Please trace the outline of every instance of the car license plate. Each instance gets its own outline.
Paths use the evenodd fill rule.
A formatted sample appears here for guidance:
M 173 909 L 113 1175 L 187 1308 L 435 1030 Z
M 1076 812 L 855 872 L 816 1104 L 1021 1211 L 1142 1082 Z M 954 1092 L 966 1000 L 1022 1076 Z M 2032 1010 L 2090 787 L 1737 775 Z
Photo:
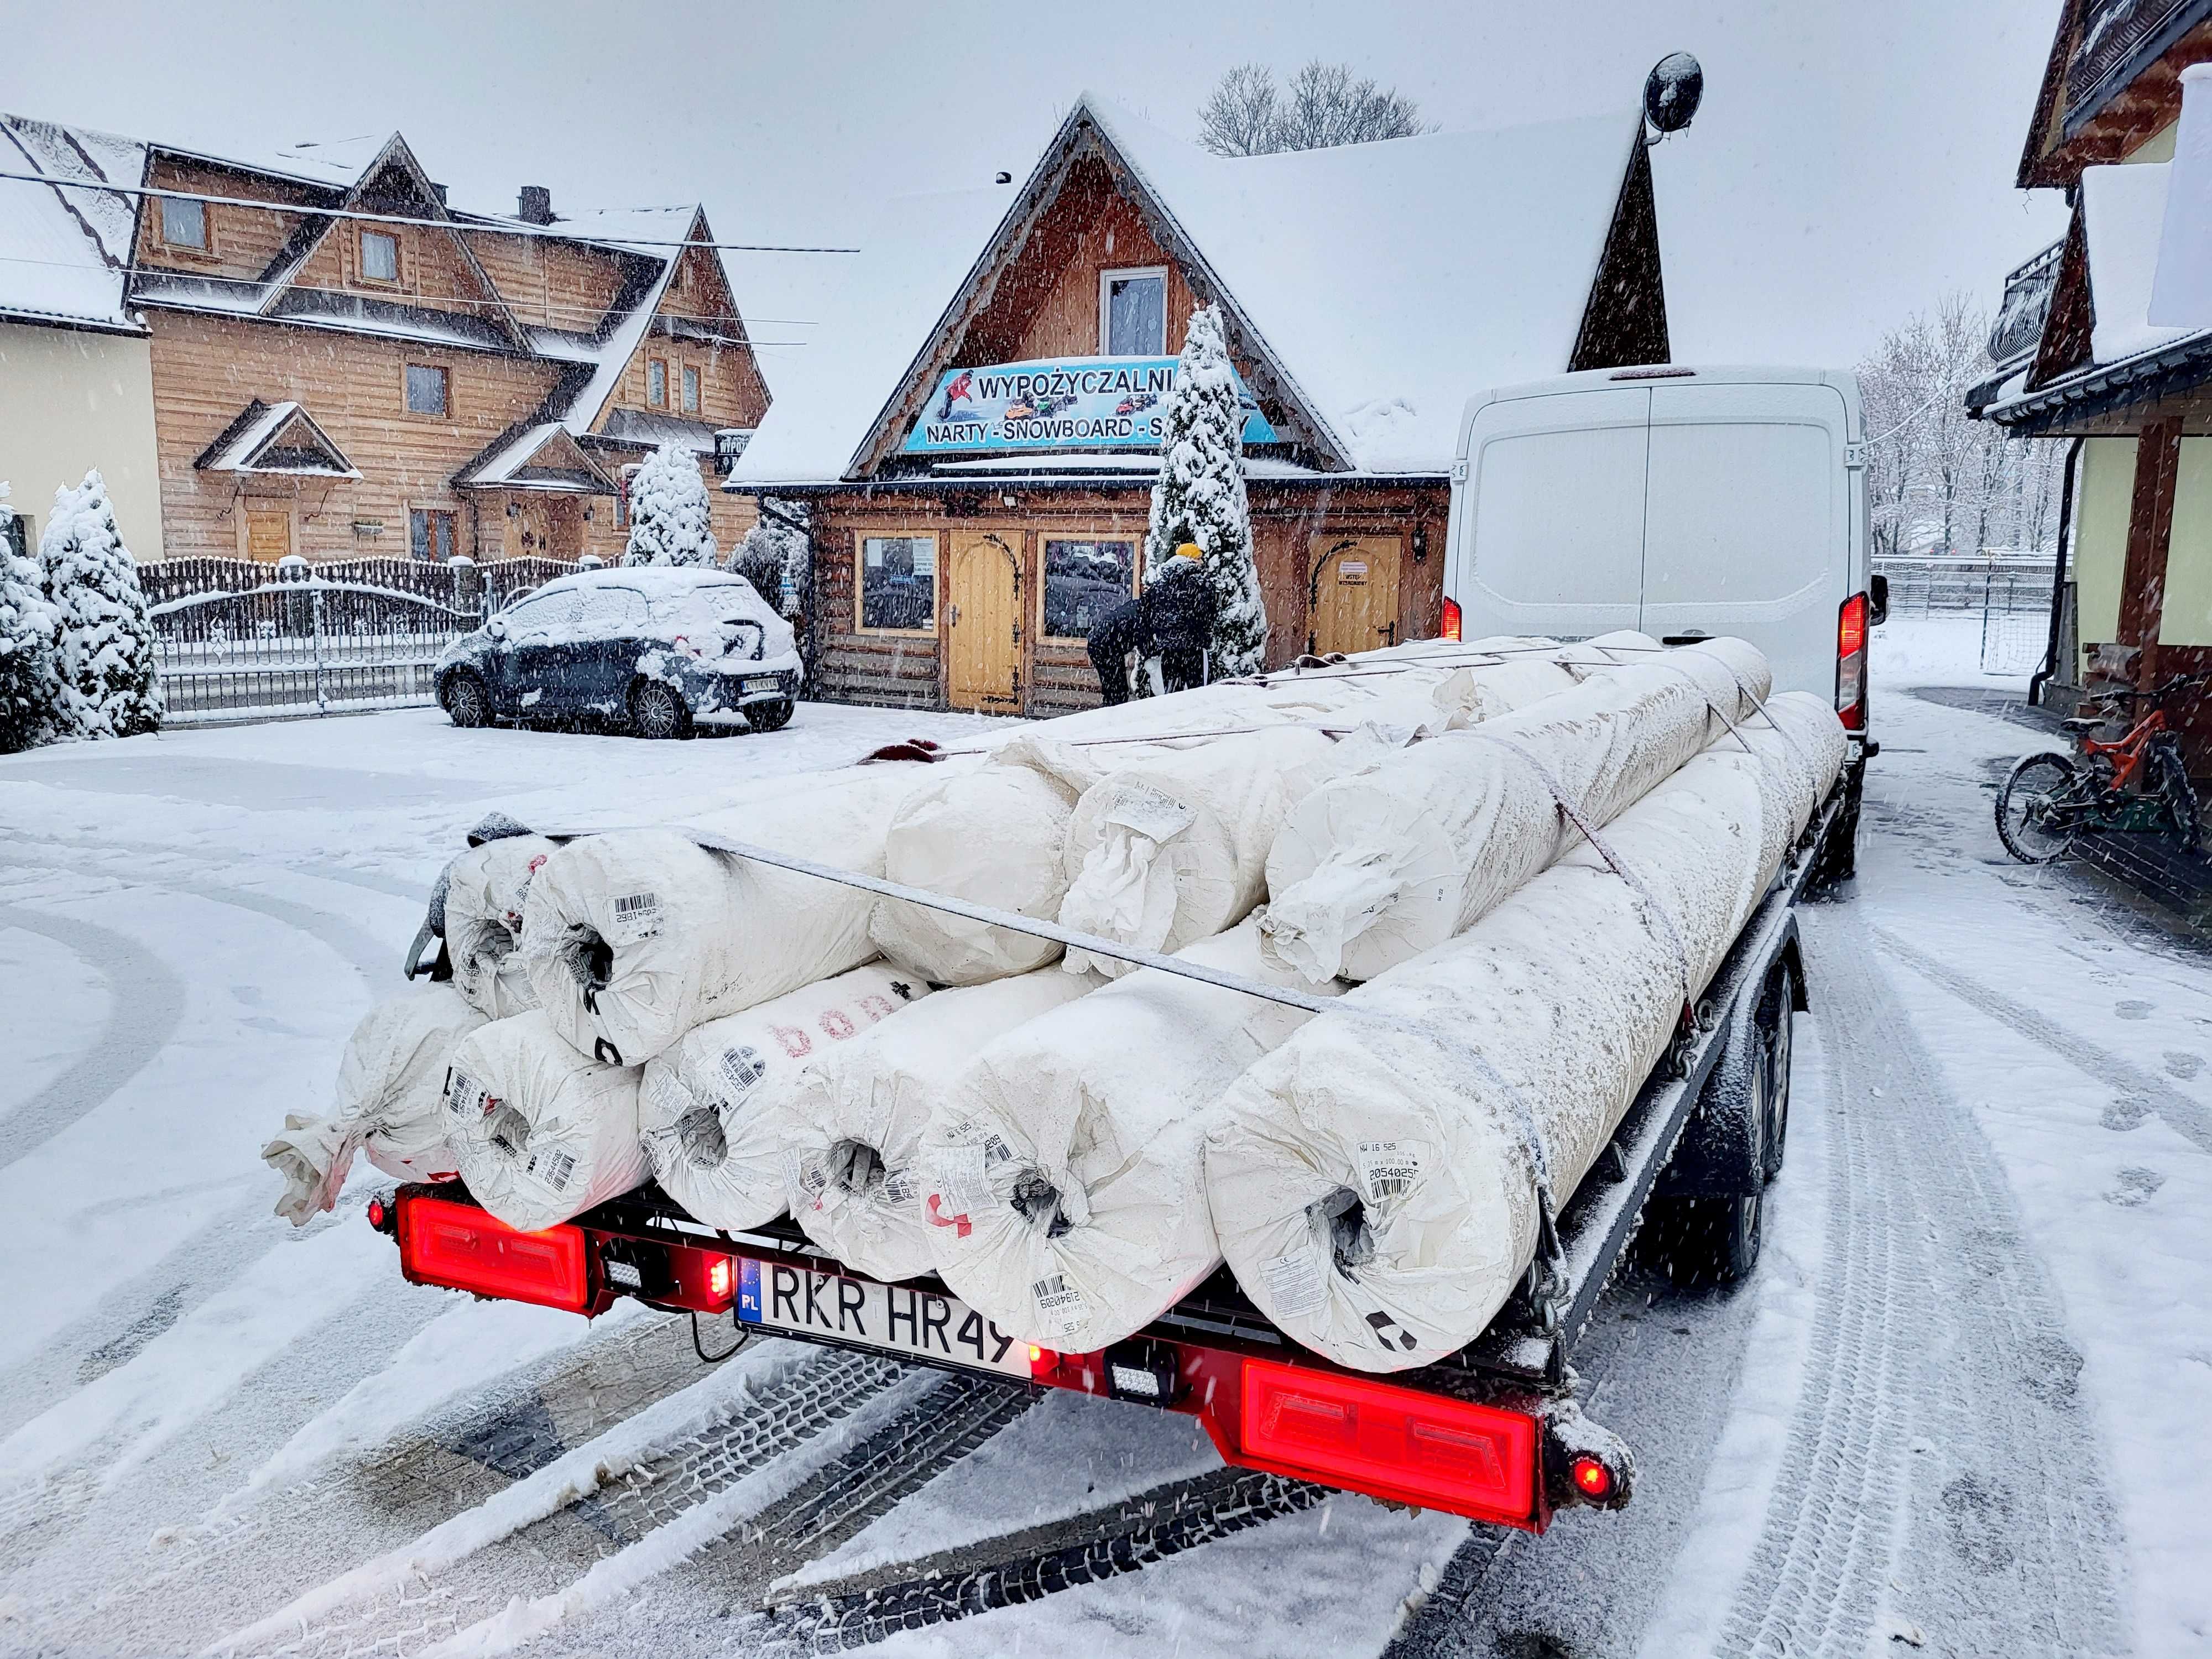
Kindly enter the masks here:
M 741 681 L 741 695 L 750 695 L 758 693 L 781 693 L 781 682 L 776 677 L 749 677 Z
M 811 1271 L 804 1267 L 742 1258 L 736 1311 L 739 1322 L 765 1329 L 826 1337 L 884 1352 L 1027 1380 L 1032 1376 L 1029 1344 L 1008 1335 L 959 1300 L 926 1290 Z

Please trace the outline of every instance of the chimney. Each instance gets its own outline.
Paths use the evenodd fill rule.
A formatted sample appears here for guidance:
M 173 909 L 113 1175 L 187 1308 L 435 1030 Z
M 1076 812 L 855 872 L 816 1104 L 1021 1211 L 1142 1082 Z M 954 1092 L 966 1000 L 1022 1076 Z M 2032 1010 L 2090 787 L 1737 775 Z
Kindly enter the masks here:
M 434 182 L 430 185 L 441 207 L 448 206 L 448 188 L 446 185 Z
M 550 225 L 554 221 L 549 187 L 527 184 L 521 187 L 519 194 L 518 217 L 525 222 L 538 225 Z

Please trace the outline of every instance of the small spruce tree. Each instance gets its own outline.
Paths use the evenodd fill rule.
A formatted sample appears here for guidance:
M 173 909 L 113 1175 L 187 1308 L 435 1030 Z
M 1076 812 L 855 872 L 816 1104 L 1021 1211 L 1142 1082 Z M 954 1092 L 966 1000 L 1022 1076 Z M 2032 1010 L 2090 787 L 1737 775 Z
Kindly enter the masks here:
M 1202 550 L 1202 572 L 1216 591 L 1217 606 L 1210 672 L 1217 679 L 1257 672 L 1263 665 L 1268 628 L 1254 554 L 1252 530 L 1242 458 L 1243 412 L 1218 307 L 1207 307 L 1194 313 L 1161 420 L 1162 456 L 1159 481 L 1152 491 L 1146 553 L 1146 583 L 1159 578 L 1179 545 L 1192 542 Z
M 650 455 L 634 477 L 629 493 L 630 532 L 623 562 L 626 565 L 709 566 L 717 562 L 717 551 L 712 533 L 709 499 L 696 453 L 674 446 L 664 446 Z
M 763 514 L 732 551 L 729 568 L 744 577 L 772 609 L 781 614 L 785 610 L 783 596 L 787 575 L 799 586 L 805 559 L 805 538 L 789 526 Z
M 13 512 L 5 506 L 9 486 L 0 481 L 0 753 L 15 752 L 49 741 L 64 728 L 58 659 L 58 617 L 46 599 L 39 562 L 26 552 L 19 554 L 10 523 Z
M 77 489 L 58 489 L 52 519 L 40 541 L 40 562 L 46 599 L 59 614 L 59 669 L 70 726 L 80 735 L 94 738 L 129 736 L 158 730 L 166 709 L 157 672 L 155 633 L 132 557 L 122 543 L 103 477 L 94 469 Z

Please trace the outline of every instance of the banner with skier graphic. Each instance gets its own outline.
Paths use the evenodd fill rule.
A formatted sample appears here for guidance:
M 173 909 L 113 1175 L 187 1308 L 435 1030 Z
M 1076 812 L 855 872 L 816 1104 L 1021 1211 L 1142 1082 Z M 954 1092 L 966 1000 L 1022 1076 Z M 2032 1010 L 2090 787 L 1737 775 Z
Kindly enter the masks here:
M 1097 357 L 1045 360 L 948 370 L 939 382 L 902 449 L 907 453 L 945 453 L 1055 448 L 1155 449 L 1159 442 L 1158 416 L 1172 387 L 1177 358 Z M 1242 435 L 1245 445 L 1278 442 L 1278 435 L 1239 376 L 1238 398 L 1245 416 Z

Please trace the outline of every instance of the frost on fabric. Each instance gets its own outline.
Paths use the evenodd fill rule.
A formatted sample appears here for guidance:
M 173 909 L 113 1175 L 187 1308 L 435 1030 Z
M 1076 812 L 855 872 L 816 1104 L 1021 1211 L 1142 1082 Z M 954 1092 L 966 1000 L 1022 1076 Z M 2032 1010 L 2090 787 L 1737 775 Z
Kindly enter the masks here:
M 94 469 L 77 489 L 60 489 L 40 547 L 46 596 L 59 616 L 58 653 L 64 713 L 76 734 L 94 738 L 133 735 L 158 729 L 166 708 L 156 672 L 154 627 L 131 556 L 122 543 L 103 477 Z
M 623 560 L 624 565 L 712 566 L 718 557 L 711 528 L 709 498 L 696 453 L 673 445 L 665 445 L 650 454 L 632 481 L 629 495 L 631 530 Z

